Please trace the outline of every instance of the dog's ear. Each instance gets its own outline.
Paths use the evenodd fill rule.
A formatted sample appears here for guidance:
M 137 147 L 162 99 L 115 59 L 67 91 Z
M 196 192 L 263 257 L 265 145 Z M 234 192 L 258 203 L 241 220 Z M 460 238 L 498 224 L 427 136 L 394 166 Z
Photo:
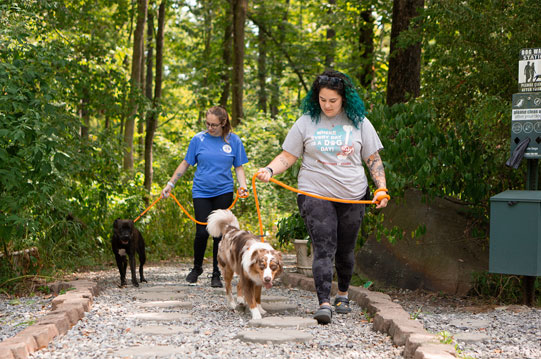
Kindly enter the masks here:
M 282 253 L 280 251 L 274 250 L 273 249 L 273 254 L 277 259 L 280 263 L 281 265 L 282 261 Z
M 251 257 L 251 264 L 253 264 L 257 262 L 259 257 L 261 256 L 261 249 L 256 249 L 258 250 L 254 250 Z

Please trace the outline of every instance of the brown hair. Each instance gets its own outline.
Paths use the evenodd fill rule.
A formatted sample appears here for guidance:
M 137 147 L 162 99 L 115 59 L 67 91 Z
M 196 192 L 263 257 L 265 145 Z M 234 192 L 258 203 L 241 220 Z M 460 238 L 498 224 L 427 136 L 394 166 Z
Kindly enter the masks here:
M 220 121 L 223 127 L 222 128 L 222 137 L 225 142 L 228 142 L 227 139 L 228 136 L 231 131 L 231 125 L 229 120 L 229 116 L 225 108 L 221 106 L 213 106 L 207 110 L 206 115 L 212 114 L 216 116 Z

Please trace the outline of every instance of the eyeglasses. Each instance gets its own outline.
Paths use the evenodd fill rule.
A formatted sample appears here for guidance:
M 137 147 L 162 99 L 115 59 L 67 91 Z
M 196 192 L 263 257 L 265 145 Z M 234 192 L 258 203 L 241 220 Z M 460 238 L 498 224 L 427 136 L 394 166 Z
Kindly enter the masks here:
M 318 83 L 321 85 L 324 85 L 328 84 L 332 86 L 338 86 L 342 81 L 342 79 L 337 77 L 332 77 L 325 75 L 321 75 L 316 79 L 318 79 Z
M 212 123 L 206 122 L 206 126 L 207 128 L 209 127 L 215 129 L 213 128 L 217 128 L 221 126 L 221 123 L 216 124 Z

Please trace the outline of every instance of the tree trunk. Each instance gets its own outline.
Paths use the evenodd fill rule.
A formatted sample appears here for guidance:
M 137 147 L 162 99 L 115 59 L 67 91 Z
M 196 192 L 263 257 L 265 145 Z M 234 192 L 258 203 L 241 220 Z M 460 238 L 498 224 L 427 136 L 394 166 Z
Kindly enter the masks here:
M 336 44 L 335 36 L 336 32 L 333 27 L 329 27 L 326 32 L 327 46 L 327 53 L 325 59 L 325 68 L 332 68 L 334 64 L 334 59 Z M 329 20 L 333 19 L 333 15 L 334 11 L 333 10 L 336 4 L 336 0 L 329 0 L 329 6 L 327 14 Z M 334 21 L 328 21 L 328 24 L 334 24 Z
M 207 59 L 211 59 L 211 43 L 213 28 L 212 3 L 210 0 L 200 1 L 202 3 L 203 17 L 205 26 L 204 27 L 203 39 L 204 45 L 203 54 L 203 58 Z M 201 89 L 199 92 L 199 111 L 198 120 L 202 120 L 205 116 L 206 110 L 208 106 L 209 94 L 208 89 L 209 85 L 208 81 L 209 75 L 208 67 L 204 66 L 200 71 L 202 72 Z
M 232 126 L 235 127 L 240 123 L 243 116 L 243 92 L 244 70 L 244 51 L 245 41 L 244 37 L 245 33 L 245 23 L 247 7 L 247 0 L 233 0 L 233 46 L 234 50 L 233 55 L 232 107 Z
M 258 34 L 258 82 L 259 86 L 258 93 L 258 109 L 266 114 L 267 108 L 266 81 L 267 74 L 266 65 L 267 49 L 265 32 L 261 29 L 259 29 Z M 265 15 L 265 2 L 261 0 L 259 11 L 259 16 L 260 20 L 264 19 Z
M 231 77 L 232 57 L 231 51 L 232 47 L 233 19 L 232 7 L 231 0 L 227 0 L 228 6 L 226 6 L 226 18 L 224 31 L 223 50 L 222 54 L 224 70 L 222 73 L 221 78 L 223 86 L 222 89 L 222 93 L 219 102 L 222 107 L 227 108 L 228 99 L 229 99 Z
M 418 15 L 417 9 L 424 7 L 424 0 L 394 0 L 393 7 L 389 67 L 387 94 L 387 104 L 390 106 L 396 103 L 401 103 L 406 101 L 410 98 L 418 97 L 420 93 L 420 74 L 421 52 L 421 44 L 419 43 L 412 45 L 407 48 L 398 48 L 397 39 L 401 32 L 409 28 L 411 20 Z
M 154 15 L 153 11 L 148 11 L 147 22 L 147 43 L 146 66 L 145 93 L 146 99 L 152 100 L 153 76 L 153 63 L 154 51 L 153 47 L 154 29 Z M 152 0 L 151 4 L 154 2 Z
M 280 100 L 280 81 L 282 77 L 282 65 L 281 56 L 275 55 L 272 60 L 271 81 L 271 87 L 270 112 L 273 119 L 278 115 L 278 108 Z M 285 25 L 288 20 L 288 13 L 290 1 L 288 0 L 286 2 L 286 9 L 282 17 L 282 21 L 279 23 L 278 28 L 279 39 L 277 44 L 281 49 L 280 44 L 284 43 Z M 303 80 L 301 76 L 301 83 L 303 83 Z M 302 13 L 301 15 L 301 22 L 302 20 Z
M 153 180 L 153 140 L 157 126 L 159 109 L 162 91 L 163 65 L 163 54 L 164 34 L 167 0 L 162 0 L 162 1 L 159 7 L 158 20 L 158 31 L 156 37 L 156 70 L 155 87 L 153 103 L 153 108 L 150 114 L 147 118 L 147 124 L 145 140 L 145 172 L 144 187 L 150 193 Z
M 146 54 L 144 50 L 143 51 L 141 59 L 141 75 L 140 80 L 142 93 L 151 101 L 152 99 L 152 92 L 153 72 L 152 68 L 153 62 L 153 38 L 154 34 L 153 23 L 153 13 L 152 8 L 153 0 L 149 0 L 146 19 L 147 23 L 146 46 Z M 146 116 L 144 108 L 141 108 L 138 120 L 138 157 L 140 158 L 144 156 L 144 133 L 146 120 Z
M 134 162 L 133 153 L 133 145 L 135 118 L 138 108 L 136 98 L 141 88 L 140 80 L 141 76 L 141 59 L 143 52 L 144 28 L 147 12 L 147 0 L 138 0 L 137 19 L 136 28 L 134 34 L 134 41 L 132 57 L 131 84 L 129 106 L 130 113 L 126 120 L 124 134 L 124 144 L 125 148 L 123 166 L 125 170 L 133 169 Z
M 360 83 L 363 88 L 370 88 L 374 75 L 373 63 L 374 49 L 374 23 L 375 21 L 371 9 L 361 12 L 360 17 L 359 45 L 360 57 L 360 71 L 357 77 Z

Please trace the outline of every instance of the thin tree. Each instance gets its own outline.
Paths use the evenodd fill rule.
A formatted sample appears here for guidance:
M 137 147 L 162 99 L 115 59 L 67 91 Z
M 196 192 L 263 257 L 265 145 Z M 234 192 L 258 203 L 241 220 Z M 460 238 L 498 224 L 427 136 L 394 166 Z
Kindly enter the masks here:
M 123 166 L 125 170 L 133 169 L 134 162 L 133 151 L 133 146 L 135 118 L 138 110 L 138 105 L 136 99 L 141 89 L 141 85 L 140 81 L 141 77 L 141 59 L 143 55 L 144 39 L 144 30 L 147 12 L 148 0 L 138 0 L 137 17 L 137 22 L 134 34 L 134 42 L 132 56 L 132 62 L 131 79 L 130 83 L 131 87 L 130 91 L 129 110 L 130 112 L 125 124 L 124 135 L 124 144 L 125 148 Z
M 244 71 L 245 23 L 247 8 L 247 0 L 233 0 L 233 46 L 234 50 L 233 55 L 233 69 L 232 92 L 232 126 L 234 127 L 238 125 L 243 117 L 243 93 Z
M 233 30 L 233 18 L 232 5 L 231 0 L 228 0 L 225 9 L 225 16 L 224 37 L 222 45 L 222 53 L 223 67 L 224 69 L 221 75 L 222 85 L 222 91 L 219 102 L 222 107 L 226 108 L 228 102 L 230 91 L 231 74 L 232 60 L 232 46 L 233 36 L 232 38 Z
M 275 119 L 278 114 L 278 109 L 280 101 L 280 82 L 282 78 L 283 63 L 281 57 L 282 56 L 273 56 L 271 75 L 271 90 L 270 109 L 271 117 Z M 277 49 L 283 49 L 282 43 L 283 44 L 285 40 L 285 29 L 288 21 L 290 0 L 286 0 L 285 7 L 281 20 L 278 25 L 278 33 L 279 38 L 276 42 Z M 295 71 L 299 77 L 302 84 L 303 83 L 303 79 L 299 72 Z M 302 1 L 301 4 L 301 10 L 300 19 L 302 28 Z M 296 66 L 290 62 L 294 70 L 295 70 Z M 289 58 L 288 53 L 285 58 Z
M 154 42 L 153 40 L 154 36 L 154 0 L 149 0 L 147 14 L 146 49 L 146 55 L 143 51 L 141 70 L 141 88 L 146 98 L 150 101 L 152 101 L 153 77 L 153 57 L 154 48 L 153 50 Z M 145 108 L 141 108 L 138 123 L 138 157 L 144 157 L 144 131 L 147 114 L 145 114 Z
M 163 66 L 163 59 L 164 37 L 165 23 L 167 0 L 162 0 L 159 7 L 158 14 L 158 29 L 156 37 L 156 73 L 154 93 L 154 97 L 151 111 L 149 116 L 147 116 L 145 143 L 145 173 L 144 186 L 146 190 L 150 192 L 153 179 L 153 141 L 158 121 L 158 116 L 162 92 Z
M 405 48 L 399 47 L 398 42 L 399 35 L 410 28 L 411 20 L 418 15 L 418 9 L 424 8 L 424 0 L 394 0 L 393 5 L 391 37 L 389 66 L 386 104 L 391 105 L 407 101 L 409 96 L 414 98 L 419 96 L 420 90 L 421 43 L 416 43 Z
M 267 71 L 266 67 L 267 57 L 267 52 L 266 35 L 263 29 L 259 29 L 258 34 L 258 59 L 257 63 L 258 65 L 257 69 L 258 85 L 258 109 L 263 112 L 267 112 L 267 96 L 266 83 Z M 258 11 L 258 18 L 263 19 L 265 15 L 265 1 L 263 0 L 260 4 Z
M 213 15 L 212 10 L 213 6 L 212 1 L 206 0 L 200 1 L 202 8 L 204 25 L 203 38 L 203 58 L 208 59 L 211 57 L 211 43 L 213 32 Z M 199 109 L 198 120 L 204 119 L 206 108 L 208 107 L 209 95 L 208 91 L 209 83 L 209 70 L 207 66 L 204 66 L 201 70 L 203 74 L 201 85 L 202 90 L 199 94 L 198 105 Z
M 372 82 L 374 75 L 373 63 L 374 51 L 374 24 L 375 20 L 372 14 L 372 8 L 361 12 L 360 17 L 359 43 L 360 61 L 360 70 L 357 77 L 360 83 L 363 88 L 369 88 Z
M 327 53 L 325 59 L 325 68 L 331 68 L 334 63 L 335 50 L 336 46 L 336 38 L 335 40 L 336 33 L 335 29 L 330 26 L 334 24 L 333 19 L 334 8 L 336 4 L 336 0 L 329 0 L 329 6 L 327 12 L 328 26 L 326 31 L 327 49 Z

